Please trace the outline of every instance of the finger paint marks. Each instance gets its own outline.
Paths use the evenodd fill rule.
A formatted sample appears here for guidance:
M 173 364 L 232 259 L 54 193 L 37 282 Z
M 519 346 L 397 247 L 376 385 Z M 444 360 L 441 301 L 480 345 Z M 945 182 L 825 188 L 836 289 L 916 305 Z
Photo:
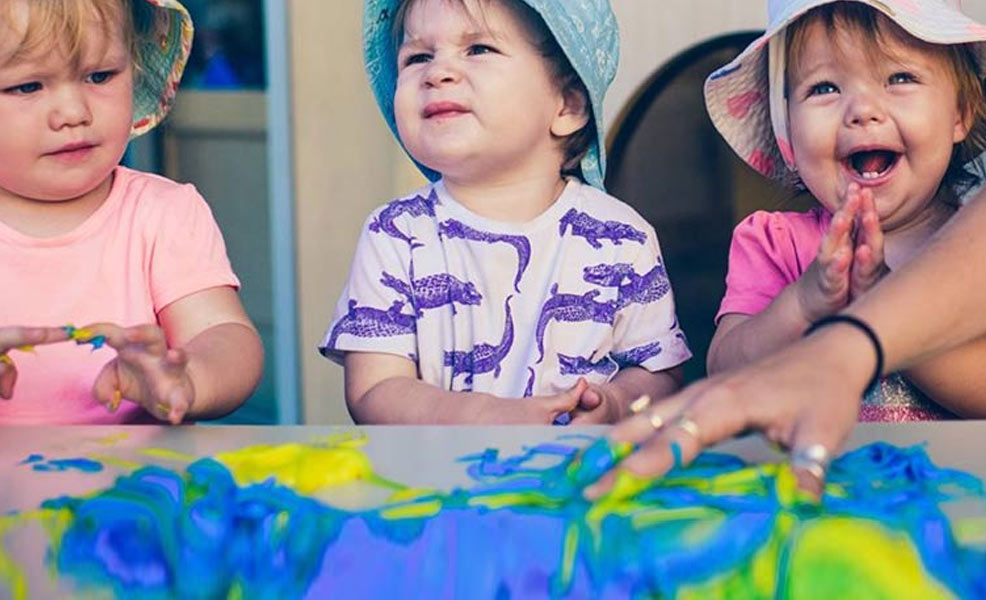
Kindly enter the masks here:
M 103 470 L 103 465 L 97 461 L 86 458 L 50 459 L 46 460 L 43 455 L 37 454 L 32 454 L 18 464 L 25 465 L 30 464 L 33 471 L 50 472 L 57 472 L 69 470 L 76 470 L 89 473 L 98 472 Z
M 922 449 L 873 444 L 834 461 L 823 501 L 809 503 L 796 491 L 795 476 L 785 464 L 747 465 L 736 457 L 707 453 L 658 481 L 635 477 L 619 490 L 593 503 L 583 499 L 581 490 L 632 450 L 598 441 L 583 451 L 561 443 L 533 446 L 518 456 L 501 457 L 495 448 L 459 459 L 476 483 L 450 492 L 401 487 L 382 503 L 355 510 L 331 506 L 306 495 L 317 490 L 324 499 L 352 483 L 384 485 L 356 443 L 257 446 L 194 461 L 181 472 L 150 465 L 118 479 L 113 486 L 83 497 L 61 497 L 42 504 L 47 513 L 62 515 L 62 527 L 54 528 L 50 552 L 55 573 L 82 589 L 109 591 L 119 597 L 326 597 L 344 591 L 347 597 L 666 597 L 673 598 L 736 597 L 815 598 L 850 597 L 983 597 L 986 593 L 986 543 L 955 535 L 964 521 L 951 522 L 942 508 L 954 501 L 975 504 L 978 523 L 986 513 L 983 483 L 971 475 L 934 466 Z

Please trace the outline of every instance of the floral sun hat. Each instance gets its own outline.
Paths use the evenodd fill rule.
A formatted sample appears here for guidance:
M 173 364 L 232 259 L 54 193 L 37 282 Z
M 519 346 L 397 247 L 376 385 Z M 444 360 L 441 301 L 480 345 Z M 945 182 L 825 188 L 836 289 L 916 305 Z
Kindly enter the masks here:
M 787 102 L 784 92 L 786 46 L 785 35 L 787 26 L 815 8 L 838 0 L 768 0 L 768 26 L 763 36 L 754 41 L 735 59 L 709 76 L 704 87 L 707 110 L 714 125 L 737 154 L 756 170 L 767 177 L 782 180 L 790 179 L 794 165 L 787 120 Z M 960 0 L 850 0 L 869 6 L 885 15 L 913 37 L 929 43 L 946 45 L 970 43 L 978 43 L 979 63 L 986 69 L 986 28 L 961 12 Z
M 603 98 L 616 73 L 619 56 L 618 26 L 608 0 L 522 0 L 543 19 L 588 91 L 597 133 L 597 137 L 582 160 L 580 165 L 583 178 L 591 185 L 602 190 L 605 171 L 605 134 L 603 126 Z M 396 125 L 393 103 L 397 78 L 397 52 L 392 35 L 394 18 L 402 0 L 364 0 L 363 37 L 365 66 L 374 95 L 391 131 L 400 140 Z M 415 161 L 419 169 L 431 180 L 437 180 L 441 175 Z
M 134 121 L 130 136 L 135 137 L 150 131 L 163 120 L 173 105 L 183 71 L 190 53 L 194 29 L 189 13 L 177 0 L 143 0 L 134 6 L 134 17 L 138 40 L 137 45 L 139 72 L 135 73 L 134 104 Z

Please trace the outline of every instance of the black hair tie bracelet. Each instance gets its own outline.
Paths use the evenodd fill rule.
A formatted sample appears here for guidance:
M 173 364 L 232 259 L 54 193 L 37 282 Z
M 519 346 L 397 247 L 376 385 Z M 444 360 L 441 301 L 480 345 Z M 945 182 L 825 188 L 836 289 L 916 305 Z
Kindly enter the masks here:
M 834 324 L 842 323 L 850 325 L 863 332 L 871 342 L 876 355 L 876 364 L 874 373 L 866 389 L 867 391 L 878 385 L 883 372 L 884 364 L 884 354 L 881 342 L 872 328 L 862 320 L 850 315 L 842 314 L 828 316 L 818 320 L 811 324 L 807 330 L 802 334 L 806 337 L 821 328 Z

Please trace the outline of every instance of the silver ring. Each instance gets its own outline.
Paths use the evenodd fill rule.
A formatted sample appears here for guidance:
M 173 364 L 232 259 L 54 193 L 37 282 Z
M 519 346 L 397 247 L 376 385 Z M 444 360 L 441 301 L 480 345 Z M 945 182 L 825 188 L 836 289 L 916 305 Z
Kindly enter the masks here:
M 699 429 L 697 423 L 686 414 L 682 414 L 674 421 L 673 425 L 681 429 L 690 435 L 697 441 L 701 441 Z
M 790 461 L 792 467 L 806 470 L 818 479 L 823 480 L 827 471 L 831 458 L 829 451 L 821 444 L 813 444 L 808 446 L 796 449 L 792 452 Z

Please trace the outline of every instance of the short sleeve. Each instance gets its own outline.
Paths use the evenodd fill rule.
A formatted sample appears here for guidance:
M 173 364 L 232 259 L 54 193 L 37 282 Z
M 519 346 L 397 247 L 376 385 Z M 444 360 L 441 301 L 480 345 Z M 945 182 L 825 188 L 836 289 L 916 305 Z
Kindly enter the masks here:
M 674 299 L 669 278 L 660 250 L 656 235 L 652 228 L 648 228 L 647 241 L 636 257 L 618 291 L 611 356 L 621 368 L 638 366 L 653 372 L 664 370 L 681 364 L 692 356 L 676 316 Z
M 725 294 L 716 317 L 716 323 L 725 314 L 734 313 L 753 315 L 765 309 L 780 294 L 782 290 L 800 277 L 816 254 L 821 240 L 821 225 L 816 213 L 776 213 L 757 211 L 738 224 L 734 230 L 731 242 Z
M 238 289 L 240 284 L 231 267 L 222 235 L 209 207 L 192 185 L 170 187 L 166 197 L 155 203 L 160 216 L 154 220 L 153 247 L 150 256 L 150 286 L 155 312 L 159 312 L 168 305 L 186 296 L 214 287 L 229 286 Z
M 374 226 L 378 221 L 374 213 L 365 223 L 358 241 L 348 280 L 339 300 L 331 323 L 319 347 L 319 351 L 330 360 L 341 363 L 345 352 L 352 351 L 372 352 L 414 357 L 417 345 L 417 320 L 411 301 L 413 296 L 409 272 L 411 257 L 409 244 L 403 240 L 392 236 Z

